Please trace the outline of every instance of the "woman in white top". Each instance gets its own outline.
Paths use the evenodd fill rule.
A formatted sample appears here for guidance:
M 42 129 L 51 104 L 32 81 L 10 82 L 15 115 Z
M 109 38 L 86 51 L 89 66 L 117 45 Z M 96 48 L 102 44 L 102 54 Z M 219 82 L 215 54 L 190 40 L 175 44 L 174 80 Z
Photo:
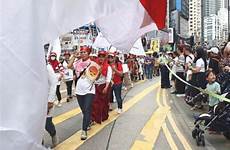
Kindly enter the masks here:
M 95 83 L 96 87 L 96 93 L 93 101 L 92 108 L 92 113 L 91 118 L 92 122 L 95 122 L 101 124 L 101 122 L 107 120 L 109 116 L 108 111 L 109 113 L 109 98 L 111 91 L 111 85 L 110 85 L 112 78 L 112 70 L 108 63 L 106 51 L 102 51 L 102 50 L 98 52 L 98 56 L 97 63 L 100 65 L 101 69 L 101 74 L 99 78 Z
M 72 98 L 72 92 L 73 76 L 73 70 L 68 68 L 69 60 L 70 62 L 69 58 L 70 60 L 70 53 L 66 51 L 64 54 L 64 59 L 63 63 L 64 71 L 64 80 L 66 84 L 67 90 L 67 102 L 69 102 Z
M 200 47 L 196 49 L 196 54 L 195 52 L 196 57 L 194 61 L 195 65 L 192 69 L 193 74 L 192 75 L 193 80 L 192 78 L 193 81 L 194 79 L 193 83 L 195 86 L 205 89 L 206 87 L 207 82 L 205 76 L 205 72 L 207 68 L 206 55 L 206 54 L 202 47 Z M 197 89 L 196 92 L 194 92 L 195 95 L 199 93 L 199 92 Z
M 92 103 L 94 98 L 95 92 L 95 82 L 86 77 L 86 70 L 92 62 L 89 57 L 89 55 L 91 52 L 91 48 L 90 48 L 86 46 L 82 46 L 80 49 L 80 58 L 78 61 L 74 62 L 74 61 L 76 57 L 77 56 L 73 55 L 68 65 L 68 68 L 70 68 L 74 67 L 76 73 L 77 79 L 76 90 L 75 92 L 77 96 L 77 99 L 83 115 L 82 132 L 81 136 L 81 140 L 86 140 L 87 138 L 87 130 L 90 124 L 91 116 L 91 111 Z

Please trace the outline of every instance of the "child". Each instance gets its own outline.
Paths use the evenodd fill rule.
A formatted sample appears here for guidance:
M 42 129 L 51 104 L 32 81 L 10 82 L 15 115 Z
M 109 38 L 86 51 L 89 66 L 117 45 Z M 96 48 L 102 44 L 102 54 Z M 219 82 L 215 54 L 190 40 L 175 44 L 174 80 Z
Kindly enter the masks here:
M 206 89 L 208 91 L 212 92 L 216 94 L 221 94 L 221 90 L 220 85 L 217 81 L 216 83 L 216 76 L 213 71 L 208 71 L 206 75 L 206 79 L 208 82 Z M 219 103 L 219 99 L 209 95 L 209 110 L 213 110 L 214 106 Z

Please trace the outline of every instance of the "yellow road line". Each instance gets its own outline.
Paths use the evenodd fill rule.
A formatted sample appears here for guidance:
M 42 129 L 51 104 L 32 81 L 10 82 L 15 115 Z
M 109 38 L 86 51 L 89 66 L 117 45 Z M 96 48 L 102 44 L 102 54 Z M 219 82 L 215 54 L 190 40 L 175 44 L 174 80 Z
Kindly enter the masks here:
M 169 112 L 169 108 L 167 107 L 159 107 L 153 114 L 149 121 L 146 124 L 142 130 L 140 134 L 145 138 L 142 140 L 136 140 L 131 148 L 131 150 L 149 150 L 153 148 L 158 137 L 161 129 L 162 124 L 164 123 L 168 112 Z M 160 99 L 160 91 L 158 88 L 157 96 L 157 100 L 156 100 L 158 104 L 159 105 L 161 106 L 159 99 Z
M 167 140 L 169 144 L 171 149 L 174 150 L 178 150 L 178 149 L 172 137 L 170 132 L 167 127 L 166 123 L 165 122 L 162 126 L 163 131 Z
M 167 119 L 168 118 L 171 125 L 173 129 L 177 135 L 182 144 L 186 150 L 192 150 L 191 146 L 190 145 L 185 138 L 178 128 L 172 116 L 171 112 L 170 111 L 167 115 Z
M 156 101 L 159 107 L 163 107 L 163 106 L 160 101 L 160 95 L 162 91 L 161 88 L 158 88 Z
M 64 121 L 69 119 L 81 113 L 81 111 L 79 107 L 77 108 L 72 110 L 58 116 L 53 118 L 53 122 L 55 126 L 56 125 L 62 122 L 64 122 Z
M 186 139 L 180 131 L 177 126 L 172 116 L 171 111 L 167 114 L 167 118 L 168 118 L 171 125 L 177 136 L 182 144 L 186 150 L 190 150 L 192 149 Z M 165 106 L 170 107 L 167 103 L 166 100 L 166 94 L 165 92 L 167 91 L 163 90 L 163 102 Z M 168 140 L 167 138 L 168 142 L 171 142 Z
M 64 121 L 69 119 L 81 113 L 80 107 L 79 107 L 77 108 L 76 108 L 64 113 L 53 118 L 53 122 L 55 126 L 56 125 L 62 122 L 64 122 Z M 140 81 L 135 84 L 135 86 L 139 84 L 144 82 L 146 80 L 142 80 Z
M 74 150 L 83 144 L 86 141 L 81 141 L 80 138 L 81 131 L 79 131 L 58 145 L 55 149 L 56 150 Z M 155 84 L 154 85 L 149 87 L 132 98 L 127 102 L 124 105 L 124 112 L 125 112 L 135 105 L 135 104 L 141 100 L 148 94 L 160 85 L 159 82 Z M 93 126 L 93 128 L 87 133 L 89 134 L 88 139 L 89 139 L 95 135 L 100 131 L 106 126 L 119 117 L 119 116 L 115 110 L 111 112 L 110 115 L 109 119 L 101 124 L 102 125 L 97 125 Z

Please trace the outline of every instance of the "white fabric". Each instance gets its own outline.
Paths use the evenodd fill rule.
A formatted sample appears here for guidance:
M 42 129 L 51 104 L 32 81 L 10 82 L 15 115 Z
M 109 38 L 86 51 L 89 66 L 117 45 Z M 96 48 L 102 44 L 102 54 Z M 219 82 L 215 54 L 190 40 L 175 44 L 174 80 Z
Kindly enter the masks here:
M 132 54 L 139 56 L 146 56 L 142 43 L 141 38 L 139 38 L 134 44 L 129 53 Z
M 56 93 L 57 79 L 54 71 L 51 65 L 49 64 L 47 65 L 48 79 L 49 91 L 48 89 L 49 93 L 48 91 L 48 102 L 54 102 L 54 101 L 56 97 Z
M 103 38 L 103 35 L 100 33 L 99 33 L 95 40 L 95 41 L 92 46 L 94 48 L 104 48 L 109 49 L 111 45 L 107 40 L 104 36 Z
M 205 64 L 202 58 L 201 58 L 197 60 L 196 63 L 196 67 L 199 67 L 200 69 L 199 73 L 200 72 L 205 72 Z
M 55 73 L 51 65 L 49 64 L 47 65 L 48 79 L 49 88 L 48 97 L 48 102 L 49 102 L 53 103 L 56 97 L 56 91 L 57 81 Z M 47 116 L 49 117 L 53 116 L 54 106 L 53 108 L 49 110 L 49 112 Z
M 58 62 L 61 54 L 61 45 L 59 37 L 54 40 L 52 46 L 53 44 L 52 48 L 52 52 L 55 52 L 57 54 L 57 58 Z
M 73 29 L 96 20 L 100 18 L 100 25 L 103 25 L 103 16 L 109 16 L 106 21 L 113 23 L 112 19 L 122 16 L 131 22 L 125 26 L 123 31 L 130 31 L 126 34 L 123 34 L 119 37 L 110 38 L 115 33 L 110 30 L 119 31 L 116 35 L 121 34 L 120 29 L 125 24 L 112 24 L 109 29 L 102 29 L 113 45 L 126 49 L 130 48 L 133 42 L 137 37 L 145 32 L 154 29 L 152 28 L 147 29 L 143 28 L 137 32 L 133 32 L 139 29 L 141 20 L 139 13 L 135 8 L 139 8 L 139 0 L 6 0 L 0 0 L 1 7 L 0 12 L 0 51 L 1 55 L 0 60 L 0 76 L 1 82 L 0 91 L 0 98 L 1 102 L 0 109 L 4 114 L 0 119 L 0 140 L 1 142 L 0 149 L 14 150 L 15 148 L 21 150 L 31 150 L 42 149 L 39 145 L 41 142 L 44 128 L 47 109 L 48 87 L 48 78 L 43 49 L 44 44 L 53 40 L 60 35 L 72 30 Z M 127 15 L 123 16 L 125 11 L 131 11 Z
M 99 28 L 102 33 L 114 47 L 118 48 L 118 49 L 123 51 L 123 53 L 128 53 L 130 49 L 138 38 L 145 33 L 153 30 L 157 30 L 157 26 L 154 23 L 143 26 L 142 25 L 147 23 L 142 21 L 144 21 L 145 14 L 146 16 L 147 14 L 144 8 L 139 1 L 140 0 L 128 0 L 124 1 L 124 0 L 121 2 L 125 2 L 130 1 L 126 7 L 125 9 L 121 9 L 115 13 L 108 15 L 105 17 L 99 19 L 95 22 L 96 24 Z M 116 29 L 113 29 L 114 26 L 116 26 Z

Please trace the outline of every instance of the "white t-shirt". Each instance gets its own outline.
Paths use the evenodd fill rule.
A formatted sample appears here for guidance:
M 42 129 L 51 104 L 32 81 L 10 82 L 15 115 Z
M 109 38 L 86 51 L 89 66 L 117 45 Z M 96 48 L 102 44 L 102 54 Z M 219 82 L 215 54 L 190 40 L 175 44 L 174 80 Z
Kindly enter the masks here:
M 67 62 L 65 61 L 63 62 L 64 72 L 64 79 L 65 81 L 69 81 L 73 80 L 73 70 L 68 68 L 67 66 L 68 66 Z
M 205 72 L 205 63 L 202 58 L 199 58 L 196 62 L 196 67 L 202 68 L 200 70 L 200 72 Z
M 188 57 L 187 55 L 185 61 L 187 65 L 192 65 L 195 58 L 193 54 L 189 54 Z M 191 78 L 192 72 L 193 71 L 188 69 L 186 73 L 186 79 L 188 82 Z
M 81 77 L 78 79 L 75 90 L 75 94 L 79 95 L 94 94 L 95 94 L 95 82 L 91 80 L 84 75 L 84 72 Z M 85 61 L 81 69 L 79 68 L 76 67 L 81 67 L 76 64 L 83 62 L 81 61 L 83 60 L 80 60 L 74 63 L 75 72 L 78 68 L 79 69 L 82 71 L 83 71 L 85 67 L 86 69 L 89 64 L 90 64 L 91 60 L 87 59 L 89 60 Z M 80 75 L 80 72 L 76 72 L 77 76 Z
M 188 63 L 192 64 L 194 60 L 194 55 L 193 54 L 189 54 L 189 56 L 186 56 L 186 60 L 185 61 L 187 65 Z

